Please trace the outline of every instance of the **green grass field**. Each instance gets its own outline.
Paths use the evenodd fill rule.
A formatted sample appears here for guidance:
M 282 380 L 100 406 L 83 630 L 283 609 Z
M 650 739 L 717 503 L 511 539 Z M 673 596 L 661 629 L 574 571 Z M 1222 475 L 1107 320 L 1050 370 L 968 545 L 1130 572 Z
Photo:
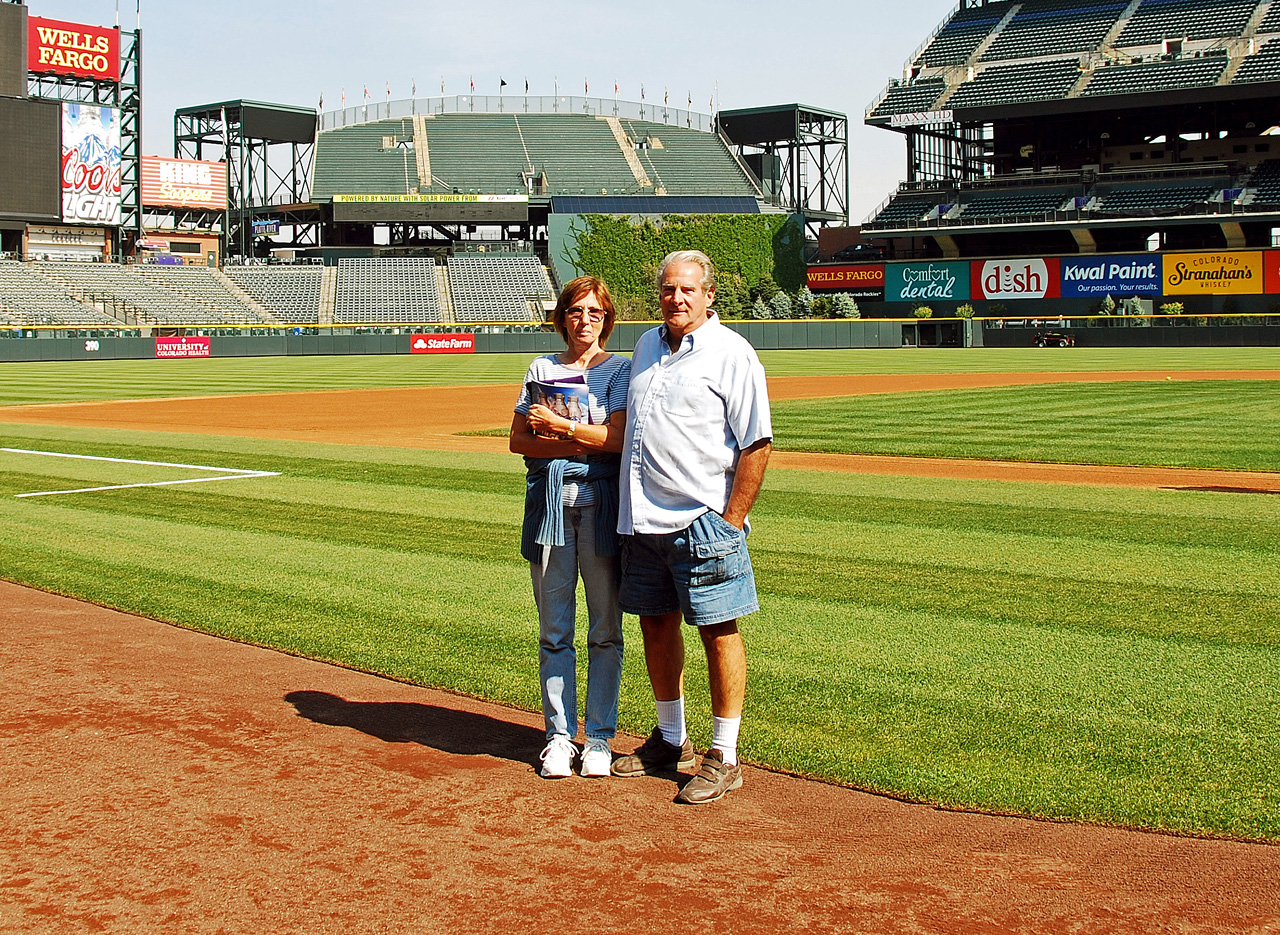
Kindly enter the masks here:
M 752 547 L 764 610 L 745 624 L 751 670 L 742 751 L 753 762 L 948 806 L 1280 841 L 1280 701 L 1280 496 L 1140 490 L 777 472 L 770 473 L 753 517 Z M 8 447 L 282 472 L 276 477 L 18 499 L 16 493 L 193 477 L 200 471 L 0 452 L 0 576 L 190 627 L 537 710 L 536 629 L 526 567 L 516 554 L 523 485 L 518 458 L 139 432 L 0 425 L 0 444 Z M 1216 417 L 1239 407 L 1241 385 L 1216 382 L 1164 385 L 1144 422 L 1178 434 L 1186 463 L 1212 464 L 1242 426 Z M 4 392 L 88 399 L 104 391 L 96 367 L 21 366 L 24 385 Z M 629 618 L 621 724 L 646 734 L 654 718 L 634 619 Z M 360 358 L 304 358 L 293 388 L 396 375 Z M 1054 406 L 1125 412 L 1129 384 L 1066 387 Z M 127 397 L 180 391 L 182 361 L 136 367 Z M 883 431 L 911 396 L 832 401 L 834 415 L 856 414 Z M 690 652 L 690 725 L 696 744 L 707 745 L 710 720 L 700 653 Z M 204 370 L 204 393 L 268 370 L 260 360 Z M 1061 419 L 1042 426 L 1044 450 L 1074 450 L 1088 440 Z M 960 414 L 987 429 L 1018 412 L 975 397 Z M 1274 352 L 1219 354 L 1219 368 L 1275 367 Z M 476 359 L 476 383 L 528 362 Z M 816 432 L 785 405 L 778 408 L 778 433 Z M 918 439 L 951 430 L 957 411 L 912 431 Z M 1128 369 L 1173 369 L 1167 357 L 1137 355 Z M 1123 431 L 1097 453 L 1143 449 Z M 1022 370 L 1043 352 L 1011 352 L 1006 367 Z M 868 357 L 850 352 L 844 372 L 866 372 Z M 930 362 L 945 370 L 959 358 L 940 354 Z M 1125 369 L 1115 356 L 1095 369 Z

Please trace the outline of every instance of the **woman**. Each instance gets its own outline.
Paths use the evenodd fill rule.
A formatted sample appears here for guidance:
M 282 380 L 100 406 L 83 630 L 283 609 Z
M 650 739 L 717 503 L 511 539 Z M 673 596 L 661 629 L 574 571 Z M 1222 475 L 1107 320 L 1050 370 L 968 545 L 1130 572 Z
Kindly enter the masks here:
M 540 626 L 539 669 L 548 742 L 541 755 L 541 774 L 549 779 L 569 776 L 578 751 L 572 741 L 578 729 L 574 634 L 577 578 L 581 572 L 588 609 L 588 657 L 585 742 L 581 758 L 581 774 L 596 777 L 609 776 L 612 757 L 609 742 L 615 733 L 624 643 L 618 599 L 619 570 L 616 525 L 619 469 L 631 362 L 603 350 L 616 318 L 608 287 L 596 277 L 582 276 L 565 285 L 550 320 L 567 345 L 565 352 L 538 357 L 530 366 L 511 426 L 509 450 L 525 456 L 528 472 L 521 554 L 529 561 Z M 534 391 L 549 392 L 548 400 L 584 395 L 586 406 L 564 407 L 563 414 L 577 410 L 577 421 L 535 401 Z

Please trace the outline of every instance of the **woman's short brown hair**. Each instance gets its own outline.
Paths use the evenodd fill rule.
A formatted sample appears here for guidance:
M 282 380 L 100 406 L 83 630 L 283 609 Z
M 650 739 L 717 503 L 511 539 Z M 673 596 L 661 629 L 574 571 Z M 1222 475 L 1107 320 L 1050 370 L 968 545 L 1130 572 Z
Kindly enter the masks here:
M 613 301 L 607 285 L 597 277 L 585 275 L 574 279 L 566 284 L 550 317 L 550 322 L 565 342 L 569 343 L 565 319 L 567 310 L 586 295 L 594 293 L 605 314 L 600 333 L 599 344 L 603 348 L 615 325 L 615 310 Z

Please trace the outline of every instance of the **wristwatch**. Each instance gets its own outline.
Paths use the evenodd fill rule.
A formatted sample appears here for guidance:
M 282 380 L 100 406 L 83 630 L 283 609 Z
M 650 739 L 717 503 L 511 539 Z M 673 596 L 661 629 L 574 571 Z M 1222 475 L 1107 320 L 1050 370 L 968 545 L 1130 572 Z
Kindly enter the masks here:
M 566 438 L 569 440 L 574 440 L 576 433 L 576 429 L 577 423 L 571 420 L 568 432 Z

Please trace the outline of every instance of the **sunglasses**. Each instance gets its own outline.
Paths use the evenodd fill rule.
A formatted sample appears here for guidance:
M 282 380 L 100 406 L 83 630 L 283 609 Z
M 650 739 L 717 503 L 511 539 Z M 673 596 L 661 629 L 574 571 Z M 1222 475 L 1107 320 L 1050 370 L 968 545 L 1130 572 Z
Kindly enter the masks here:
M 596 308 L 587 308 L 576 306 L 570 308 L 565 311 L 565 318 L 581 319 L 585 319 L 592 322 L 602 322 L 606 316 L 606 312 L 602 309 Z

